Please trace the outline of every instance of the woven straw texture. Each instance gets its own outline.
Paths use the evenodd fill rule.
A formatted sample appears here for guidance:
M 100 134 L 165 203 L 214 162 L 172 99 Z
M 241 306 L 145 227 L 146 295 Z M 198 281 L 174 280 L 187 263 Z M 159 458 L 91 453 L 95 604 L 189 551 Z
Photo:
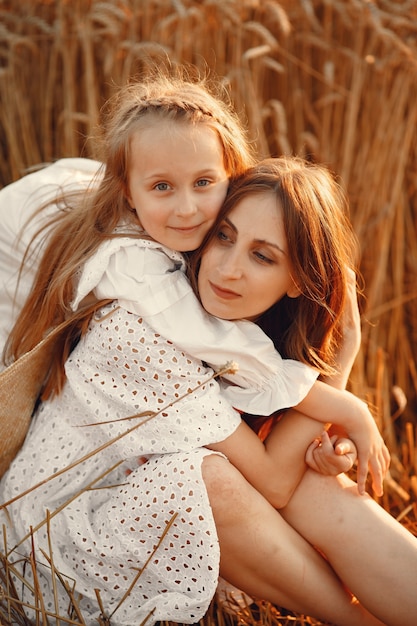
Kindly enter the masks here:
M 67 324 L 64 322 L 49 333 L 46 338 L 0 373 L 0 479 L 8 468 L 24 441 L 35 405 L 48 372 L 53 352 L 61 331 Z

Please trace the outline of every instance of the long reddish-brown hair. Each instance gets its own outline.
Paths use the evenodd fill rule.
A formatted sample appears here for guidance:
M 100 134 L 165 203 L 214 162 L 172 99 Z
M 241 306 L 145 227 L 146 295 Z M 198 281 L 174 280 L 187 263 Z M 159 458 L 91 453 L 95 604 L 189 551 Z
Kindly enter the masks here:
M 229 176 L 243 173 L 255 160 L 245 130 L 220 83 L 211 81 L 203 77 L 194 77 L 178 68 L 174 74 L 159 70 L 148 74 L 145 79 L 128 85 L 118 90 L 103 109 L 101 152 L 102 168 L 88 190 L 56 198 L 53 202 L 67 208 L 55 212 L 45 227 L 34 236 L 37 240 L 45 232 L 45 243 L 33 287 L 10 334 L 4 353 L 5 362 L 10 362 L 29 350 L 41 340 L 47 331 L 71 315 L 74 323 L 68 330 L 61 347 L 56 354 L 45 395 L 60 391 L 64 380 L 64 363 L 75 341 L 86 329 L 95 309 L 103 303 L 93 304 L 73 313 L 70 306 L 74 296 L 74 280 L 84 262 L 93 255 L 103 240 L 115 236 L 113 232 L 118 223 L 137 222 L 127 200 L 129 162 L 131 137 L 141 129 L 168 119 L 174 124 L 204 124 L 216 132 L 223 148 L 225 169 Z

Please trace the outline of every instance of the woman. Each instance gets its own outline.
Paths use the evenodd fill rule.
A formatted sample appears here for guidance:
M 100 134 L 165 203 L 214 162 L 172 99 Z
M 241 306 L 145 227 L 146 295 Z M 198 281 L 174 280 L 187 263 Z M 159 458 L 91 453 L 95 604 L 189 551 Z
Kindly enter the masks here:
M 252 319 L 266 329 L 284 356 L 309 361 L 318 352 L 325 362 L 335 364 L 326 327 L 316 321 L 329 306 L 332 297 L 332 260 L 329 243 L 340 219 L 341 199 L 334 182 L 325 170 L 296 159 L 270 159 L 253 168 L 233 185 L 212 233 L 194 260 L 194 269 L 198 271 L 198 291 L 202 304 L 207 311 L 224 319 L 235 319 L 241 316 Z M 281 461 L 282 497 L 280 513 L 298 532 L 327 557 L 337 574 L 371 612 L 387 624 L 412 624 L 416 621 L 417 604 L 414 592 L 417 582 L 417 540 L 370 498 L 358 496 L 355 484 L 343 475 L 332 478 L 307 469 L 298 485 L 304 451 L 314 433 L 314 425 L 301 415 L 290 412 L 274 427 L 265 444 L 279 445 L 276 456 Z M 280 566 L 267 548 L 275 545 L 276 514 L 234 468 L 234 464 L 241 468 L 243 451 L 227 448 L 227 439 L 219 448 L 227 455 L 229 463 L 213 457 L 205 460 L 205 479 L 216 520 L 223 519 L 218 527 L 221 546 L 221 572 L 228 580 L 254 597 L 274 597 L 265 592 Z M 349 321 L 343 326 L 347 334 L 339 357 L 341 364 L 339 375 L 327 381 L 343 386 L 350 370 L 352 331 L 353 345 L 357 344 L 353 327 Z M 257 314 L 259 305 L 275 289 L 292 279 L 301 289 L 298 298 L 283 297 L 262 315 Z M 262 538 L 254 544 L 253 537 L 262 519 Z M 243 551 L 239 546 L 245 532 L 248 546 Z M 263 568 L 251 569 L 262 558 Z M 238 523 L 245 510 L 246 524 Z M 306 329 L 301 342 L 299 328 Z M 347 316 L 357 314 L 354 306 Z M 397 566 L 392 570 L 393 558 Z

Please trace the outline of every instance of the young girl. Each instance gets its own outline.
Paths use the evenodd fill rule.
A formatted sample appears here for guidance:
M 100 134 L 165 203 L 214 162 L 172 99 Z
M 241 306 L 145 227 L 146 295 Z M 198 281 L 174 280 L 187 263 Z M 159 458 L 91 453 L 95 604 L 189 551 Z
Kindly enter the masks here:
M 6 501 L 83 457 L 84 461 L 7 507 L 13 524 L 7 535 L 17 559 L 24 550 L 27 532 L 45 520 L 46 509 L 53 513 L 47 531 L 44 523 L 34 534 L 35 547 L 46 552 L 52 541 L 55 569 L 73 581 L 83 598 L 80 603 L 92 622 L 98 617 L 97 588 L 114 624 L 132 624 L 152 615 L 152 620 L 195 621 L 204 613 L 215 590 L 220 560 L 216 526 L 205 488 L 205 459 L 214 455 L 206 446 L 214 446 L 238 431 L 238 443 L 245 440 L 247 460 L 261 457 L 256 466 L 268 470 L 258 488 L 276 502 L 279 482 L 274 475 L 275 461 L 227 402 L 199 358 L 189 355 L 159 334 L 134 307 L 141 302 L 148 307 L 147 316 L 153 322 L 184 294 L 183 258 L 178 253 L 149 239 L 157 237 L 162 243 L 186 251 L 196 248 L 213 222 L 226 193 L 230 173 L 244 170 L 239 129 L 233 117 L 195 85 L 155 80 L 122 92 L 107 129 L 108 152 L 102 182 L 67 214 L 57 216 L 42 259 L 35 285 L 11 336 L 10 353 L 17 355 L 32 347 L 51 326 L 89 299 L 92 288 L 100 303 L 93 319 L 90 305 L 74 315 L 75 324 L 48 382 L 49 397 L 38 410 L 23 448 L 1 483 L 1 501 Z M 379 624 L 360 605 L 352 605 L 348 594 L 318 553 L 277 516 L 275 545 L 289 550 L 281 575 L 273 579 L 274 599 L 290 608 L 318 614 L 339 624 Z M 296 361 L 283 362 L 254 324 L 213 321 L 206 315 L 204 331 L 220 337 L 221 346 L 210 350 L 207 359 L 216 363 L 230 334 L 236 344 L 229 356 L 244 364 L 238 382 L 243 385 L 253 377 L 257 386 L 246 404 L 231 386 L 226 390 L 242 409 L 253 407 L 269 375 L 269 402 L 279 390 L 287 395 L 282 406 L 289 406 L 306 394 L 317 372 Z M 384 448 L 371 418 L 354 399 L 368 425 L 363 439 L 356 424 L 351 428 L 364 450 L 373 441 L 372 456 L 381 463 L 373 475 L 378 487 L 385 471 Z M 51 580 L 45 563 L 44 592 L 48 611 L 56 612 L 66 600 L 50 591 Z M 122 419 L 136 412 L 158 412 L 135 430 L 128 430 Z M 297 378 L 294 391 L 272 374 L 292 368 Z M 147 560 L 170 521 L 174 521 L 154 558 Z M 135 459 L 142 454 L 151 456 L 146 463 L 137 469 Z M 97 447 L 116 437 L 114 444 L 88 457 Z M 255 362 L 245 352 L 249 345 L 255 353 Z M 256 507 L 257 498 L 267 502 L 259 493 L 250 503 Z M 205 351 L 207 340 L 203 335 L 199 338 Z M 100 490 L 91 489 L 101 477 Z M 320 600 L 327 592 L 332 600 Z M 133 472 L 126 478 L 128 465 Z M 189 301 L 187 286 L 184 299 Z

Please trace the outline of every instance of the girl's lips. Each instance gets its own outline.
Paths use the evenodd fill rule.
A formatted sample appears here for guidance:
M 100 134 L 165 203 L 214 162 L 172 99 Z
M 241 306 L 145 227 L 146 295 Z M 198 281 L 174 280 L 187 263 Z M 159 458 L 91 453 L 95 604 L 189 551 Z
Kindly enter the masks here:
M 237 293 L 233 291 L 226 289 L 222 288 L 219 286 L 209 281 L 209 284 L 211 288 L 215 295 L 223 299 L 235 299 L 240 297 L 241 296 Z
M 184 233 L 192 233 L 200 229 L 201 228 L 201 224 L 198 224 L 198 225 L 187 227 L 171 227 L 171 229 L 177 232 Z

